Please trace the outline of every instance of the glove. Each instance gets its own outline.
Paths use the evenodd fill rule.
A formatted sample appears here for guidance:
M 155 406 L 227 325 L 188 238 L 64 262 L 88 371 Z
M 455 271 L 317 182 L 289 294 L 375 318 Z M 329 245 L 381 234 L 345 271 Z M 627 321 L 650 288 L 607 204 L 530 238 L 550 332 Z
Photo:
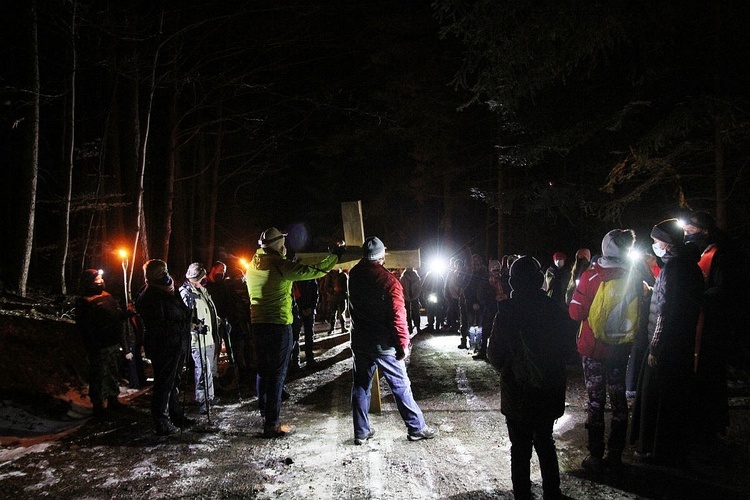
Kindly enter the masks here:
M 346 250 L 346 248 L 345 243 L 341 242 L 338 242 L 335 246 L 329 247 L 329 253 L 336 255 L 340 261 L 342 257 Z

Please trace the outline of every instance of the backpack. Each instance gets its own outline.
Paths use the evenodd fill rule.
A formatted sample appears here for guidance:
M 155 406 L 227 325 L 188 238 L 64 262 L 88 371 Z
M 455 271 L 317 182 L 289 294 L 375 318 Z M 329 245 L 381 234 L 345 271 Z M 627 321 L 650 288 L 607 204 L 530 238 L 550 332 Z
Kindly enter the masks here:
M 635 339 L 639 321 L 640 282 L 624 277 L 601 282 L 590 307 L 588 318 L 588 323 L 594 334 L 595 338 L 609 344 L 619 344 L 631 342 Z

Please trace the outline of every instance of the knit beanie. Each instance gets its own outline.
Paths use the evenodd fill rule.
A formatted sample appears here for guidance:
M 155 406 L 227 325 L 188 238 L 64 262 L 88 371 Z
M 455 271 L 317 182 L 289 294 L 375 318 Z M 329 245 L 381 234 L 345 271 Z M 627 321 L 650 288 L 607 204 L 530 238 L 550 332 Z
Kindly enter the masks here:
M 583 258 L 584 258 L 588 261 L 592 260 L 591 259 L 591 253 L 589 249 L 587 248 L 581 248 L 576 252 L 575 257 L 576 260 Z
M 195 281 L 199 281 L 206 276 L 206 271 L 202 264 L 197 262 L 195 262 L 190 264 L 187 271 L 185 276 L 189 280 Z
M 100 276 L 99 270 L 95 269 L 87 269 L 82 272 L 79 281 L 79 290 L 83 293 L 94 291 L 99 289 L 99 287 L 96 283 L 97 278 Z
M 654 226 L 651 232 L 651 237 L 659 240 L 670 245 L 680 245 L 684 244 L 684 231 L 682 227 L 680 227 L 678 220 L 673 218 L 662 221 Z
M 386 248 L 382 242 L 378 237 L 368 237 L 363 244 L 363 259 L 372 261 L 374 260 L 378 260 L 385 257 L 385 252 Z
M 604 237 L 602 241 L 602 254 L 597 263 L 602 267 L 608 268 L 619 267 L 625 267 L 629 251 L 631 250 L 635 242 L 635 233 L 630 229 L 615 229 L 608 232 Z
M 490 260 L 488 265 L 488 269 L 491 273 L 494 270 L 500 271 L 502 266 L 501 267 L 501 262 L 497 260 Z
M 695 211 L 690 215 L 688 220 L 686 224 L 692 225 L 700 229 L 710 229 L 716 226 L 716 222 L 714 217 L 710 213 L 703 211 Z
M 544 280 L 544 276 L 541 271 L 541 265 L 535 258 L 528 256 L 523 256 L 514 261 L 510 268 L 510 273 L 509 282 L 513 291 L 531 291 L 541 289 Z

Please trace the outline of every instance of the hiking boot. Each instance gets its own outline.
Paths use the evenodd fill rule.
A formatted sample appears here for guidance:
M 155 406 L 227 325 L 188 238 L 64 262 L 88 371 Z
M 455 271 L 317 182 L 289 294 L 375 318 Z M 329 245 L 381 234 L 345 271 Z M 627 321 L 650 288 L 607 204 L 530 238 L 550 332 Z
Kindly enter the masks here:
M 603 460 L 604 466 L 611 468 L 619 468 L 623 466 L 622 457 L 622 452 L 613 451 L 609 451 L 606 455 Z
M 602 458 L 592 455 L 588 455 L 582 462 L 582 467 L 593 472 L 598 473 L 602 473 L 604 470 L 604 462 Z
M 458 349 L 468 349 L 468 345 L 467 344 L 465 341 L 463 341 L 458 345 Z
M 373 437 L 375 433 L 375 431 L 371 429 L 369 433 L 366 435 L 362 437 L 356 437 L 355 435 L 354 444 L 357 445 L 361 445 L 365 442 Z
M 156 424 L 156 436 L 167 436 L 179 432 L 179 429 L 169 421 L 162 421 Z
M 418 432 L 414 433 L 409 433 L 407 437 L 409 441 L 418 441 L 426 439 L 432 439 L 438 435 L 438 430 L 426 426 Z
M 472 359 L 475 360 L 485 360 L 486 362 L 487 358 L 486 353 L 479 351 L 478 353 L 472 356 Z
M 263 436 L 265 438 L 273 438 L 284 437 L 293 434 L 296 430 L 295 426 L 289 425 L 281 425 L 274 427 L 264 427 Z
M 112 396 L 108 398 L 107 407 L 108 411 L 119 411 L 127 409 L 127 406 L 120 402 L 117 396 Z
M 170 419 L 177 427 L 182 428 L 190 427 L 196 424 L 196 420 L 187 417 L 182 414 L 174 414 L 170 413 Z

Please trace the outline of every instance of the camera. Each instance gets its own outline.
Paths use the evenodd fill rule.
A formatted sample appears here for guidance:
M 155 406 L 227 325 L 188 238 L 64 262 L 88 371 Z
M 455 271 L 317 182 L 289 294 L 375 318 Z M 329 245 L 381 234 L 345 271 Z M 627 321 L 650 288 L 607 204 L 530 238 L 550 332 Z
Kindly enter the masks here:
M 205 324 L 203 320 L 200 320 L 200 324 L 194 325 L 193 332 L 195 334 L 206 335 L 208 332 L 208 325 Z

